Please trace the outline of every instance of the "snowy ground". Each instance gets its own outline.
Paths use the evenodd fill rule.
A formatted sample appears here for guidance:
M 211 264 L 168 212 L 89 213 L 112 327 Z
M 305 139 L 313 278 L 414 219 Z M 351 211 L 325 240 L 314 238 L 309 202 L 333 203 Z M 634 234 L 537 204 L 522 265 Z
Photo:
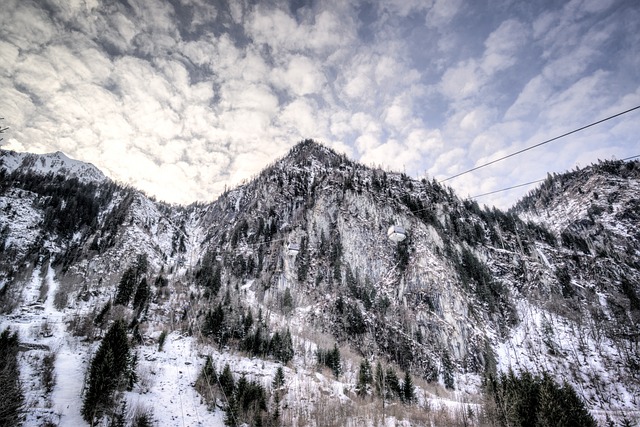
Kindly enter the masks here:
M 28 407 L 25 426 L 38 426 L 48 421 L 58 426 L 87 426 L 81 415 L 83 386 L 91 357 L 100 341 L 87 342 L 69 332 L 69 320 L 91 309 L 78 301 L 73 308 L 56 309 L 53 302 L 59 284 L 51 267 L 35 268 L 23 289 L 20 309 L 14 314 L 0 319 L 0 329 L 8 328 L 19 333 L 22 349 L 20 353 L 21 377 Z M 224 413 L 221 409 L 211 412 L 193 386 L 204 363 L 206 354 L 211 356 L 218 372 L 228 363 L 237 379 L 242 375 L 269 388 L 279 364 L 227 351 L 222 352 L 197 342 L 195 338 L 172 332 L 167 335 L 163 350 L 159 351 L 157 343 L 159 331 L 151 331 L 147 344 L 134 348 L 138 355 L 138 382 L 132 391 L 124 394 L 127 402 L 128 416 L 131 420 L 135 413 L 150 412 L 156 425 L 181 427 L 224 426 Z M 311 419 L 323 405 L 331 404 L 344 405 L 355 401 L 354 386 L 359 360 L 344 359 L 345 372 L 338 381 L 327 371 L 319 370 L 314 359 L 316 344 L 294 336 L 297 352 L 293 362 L 284 369 L 287 394 L 282 398 L 283 419 L 293 424 Z M 419 405 L 454 412 L 464 407 L 467 394 L 440 396 L 418 387 Z M 55 353 L 55 385 L 49 394 L 45 390 L 42 375 L 44 356 Z M 254 301 L 252 283 L 248 282 L 243 288 L 249 301 Z M 388 415 L 384 425 L 404 425 L 393 415 Z M 274 319 L 276 323 L 285 323 L 284 319 Z M 354 419 L 354 425 L 364 425 Z
M 637 409 L 640 402 L 640 390 L 633 389 L 631 384 L 624 380 L 629 373 L 618 363 L 619 357 L 618 351 L 611 341 L 603 337 L 595 337 L 587 333 L 578 326 L 564 318 L 543 311 L 525 300 L 520 300 L 518 310 L 522 317 L 521 322 L 513 331 L 509 339 L 498 344 L 497 349 L 498 370 L 505 371 L 512 369 L 517 372 L 526 370 L 533 373 L 549 372 L 573 385 L 576 390 L 589 405 L 606 409 L 592 412 L 603 421 L 607 413 L 614 415 L 623 411 L 629 416 L 640 415 Z
M 47 420 L 62 426 L 83 426 L 88 425 L 81 417 L 82 391 L 91 354 L 98 344 L 82 342 L 66 331 L 65 319 L 75 315 L 67 309 L 59 311 L 54 307 L 53 300 L 58 286 L 52 269 L 48 268 L 43 278 L 39 269 L 35 269 L 22 294 L 22 307 L 18 313 L 0 320 L 0 330 L 8 328 L 19 333 L 20 341 L 24 350 L 20 352 L 21 374 L 28 410 L 24 426 L 37 426 Z M 157 424 L 163 426 L 223 426 L 223 414 L 209 412 L 192 386 L 203 363 L 192 348 L 193 340 L 172 333 L 167 339 L 163 352 L 157 352 L 157 345 L 139 347 L 139 372 L 147 383 L 126 395 L 130 412 L 140 409 L 150 409 Z M 44 355 L 51 352 L 55 353 L 55 386 L 50 394 L 45 393 L 40 378 L 41 365 Z M 49 287 L 43 303 L 39 297 L 43 283 Z

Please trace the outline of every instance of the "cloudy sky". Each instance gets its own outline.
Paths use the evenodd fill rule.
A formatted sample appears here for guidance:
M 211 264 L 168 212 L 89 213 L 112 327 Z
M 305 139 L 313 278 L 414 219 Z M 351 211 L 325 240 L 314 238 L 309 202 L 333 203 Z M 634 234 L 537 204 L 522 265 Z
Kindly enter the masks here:
M 4 134 L 3 148 L 41 153 L 59 150 L 74 158 L 93 163 L 112 178 L 133 185 L 165 201 L 180 203 L 212 200 L 227 188 L 253 176 L 303 138 L 313 138 L 361 162 L 422 177 L 441 179 L 640 104 L 640 3 L 636 0 L 580 0 L 562 1 L 480 0 L 276 1 L 146 0 L 3 0 L 0 17 L 0 116 L 10 129 Z M 466 197 L 545 177 L 547 172 L 559 172 L 603 158 L 622 158 L 640 154 L 640 109 L 514 158 L 446 182 Z M 522 189 L 480 198 L 479 202 L 506 207 L 528 190 Z

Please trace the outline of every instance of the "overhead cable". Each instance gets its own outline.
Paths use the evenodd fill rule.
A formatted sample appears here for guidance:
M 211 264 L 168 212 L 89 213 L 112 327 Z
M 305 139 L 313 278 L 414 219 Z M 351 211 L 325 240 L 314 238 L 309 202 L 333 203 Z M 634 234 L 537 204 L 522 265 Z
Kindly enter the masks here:
M 472 196 L 469 198 L 477 198 L 509 190 L 525 186 L 530 185 L 544 181 L 546 179 L 541 179 L 513 186 L 481 194 Z
M 469 198 L 477 198 L 509 190 L 529 185 L 541 182 L 546 180 L 546 177 L 545 179 L 541 179 L 508 187 L 477 195 L 472 196 Z M 633 156 L 621 159 L 618 161 L 625 161 L 633 159 L 638 158 L 640 157 L 640 155 L 635 155 L 637 156 Z
M 632 108 L 600 120 L 563 134 L 523 149 L 475 167 L 449 177 L 440 181 L 442 183 L 460 176 L 485 167 L 498 162 L 517 155 L 535 148 L 549 143 L 596 125 L 631 112 L 635 110 L 640 109 L 640 105 Z

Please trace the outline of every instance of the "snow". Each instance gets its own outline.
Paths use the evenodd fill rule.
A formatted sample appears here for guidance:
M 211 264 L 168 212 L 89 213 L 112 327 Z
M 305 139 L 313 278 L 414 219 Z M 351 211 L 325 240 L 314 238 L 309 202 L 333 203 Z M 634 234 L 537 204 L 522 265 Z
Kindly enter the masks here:
M 28 170 L 39 175 L 45 175 L 49 173 L 60 174 L 77 178 L 82 182 L 101 182 L 107 179 L 101 171 L 91 164 L 72 159 L 60 151 L 53 153 L 39 155 L 35 155 L 30 153 L 22 153 L 6 150 L 0 150 L 0 159 L 3 160 L 2 168 L 10 173 L 19 168 L 23 170 Z
M 635 408 L 633 394 L 637 395 L 640 391 L 631 384 L 618 380 L 632 373 L 625 373 L 625 368 L 616 362 L 619 351 L 611 341 L 603 336 L 594 336 L 589 330 L 583 330 L 568 320 L 556 315 L 552 315 L 522 299 L 518 304 L 518 310 L 522 318 L 520 323 L 512 332 L 508 340 L 498 343 L 495 347 L 499 371 L 506 371 L 512 369 L 517 372 L 526 370 L 533 373 L 552 372 L 556 378 L 562 378 L 574 386 L 579 395 L 583 397 L 588 404 L 606 407 L 608 411 L 630 410 Z M 616 390 L 602 390 L 598 384 L 616 384 Z M 550 345 L 555 355 L 551 354 Z
M 270 240 L 269 254 L 282 268 L 271 265 L 273 285 L 266 289 L 261 279 L 238 279 L 225 272 L 224 282 L 242 302 L 243 307 L 262 311 L 272 331 L 290 327 L 296 354 L 285 370 L 287 394 L 283 397 L 283 413 L 293 420 L 307 420 L 325 404 L 359 405 L 353 393 L 361 353 L 344 355 L 345 373 L 338 380 L 315 362 L 315 350 L 333 345 L 334 338 L 320 333 L 331 329 L 326 311 L 336 298 L 335 290 L 309 287 L 298 281 L 294 258 L 285 257 L 283 247 L 274 243 L 305 235 L 310 249 L 318 246 L 321 234 L 338 233 L 342 240 L 342 261 L 374 286 L 378 293 L 394 301 L 390 311 L 404 312 L 406 324 L 393 312 L 386 321 L 389 333 L 407 334 L 405 325 L 442 335 L 434 340 L 448 348 L 459 369 L 454 374 L 457 391 L 453 393 L 429 384 L 418 388 L 420 404 L 455 413 L 479 397 L 480 375 L 464 372 L 459 364 L 472 353 L 470 342 L 483 343 L 486 336 L 492 340 L 500 370 L 548 370 L 558 379 L 567 379 L 598 413 L 633 410 L 639 392 L 636 385 L 626 381 L 632 373 L 625 367 L 619 346 L 597 333 L 598 327 L 588 315 L 578 322 L 558 315 L 541 301 L 531 298 L 513 278 L 512 265 L 523 262 L 532 281 L 524 285 L 544 288 L 558 285 L 552 268 L 571 255 L 562 248 L 536 242 L 535 254 L 512 245 L 500 248 L 478 245 L 473 252 L 494 270 L 501 271 L 500 279 L 513 293 L 521 323 L 499 336 L 492 323 L 472 314 L 474 299 L 457 283 L 457 273 L 443 253 L 450 243 L 459 252 L 461 241 L 449 240 L 446 233 L 413 217 L 407 209 L 386 203 L 383 196 L 354 191 L 336 192 L 333 184 L 315 187 L 316 200 L 301 222 L 298 207 L 278 208 L 280 237 Z M 249 186 L 228 192 L 226 204 L 172 210 L 137 193 L 125 220 L 118 228 L 118 242 L 104 254 L 91 254 L 71 266 L 71 274 L 59 284 L 54 271 L 40 260 L 22 283 L 21 306 L 14 314 L 0 317 L 0 326 L 18 330 L 22 341 L 33 347 L 21 354 L 21 376 L 28 390 L 30 410 L 26 425 L 40 425 L 36 417 L 48 418 L 61 425 L 86 426 L 80 414 L 84 377 L 99 340 L 88 342 L 73 336 L 66 323 L 104 306 L 122 272 L 140 252 L 148 254 L 152 275 L 162 273 L 170 281 L 165 298 L 150 307 L 148 320 L 144 322 L 144 343 L 137 346 L 139 383 L 125 396 L 130 411 L 150 409 L 156 424 L 164 426 L 223 426 L 224 411 L 210 412 L 193 386 L 208 354 L 219 371 L 228 363 L 237 379 L 242 374 L 268 387 L 279 364 L 202 343 L 192 329 L 200 323 L 208 302 L 198 301 L 199 291 L 192 283 L 191 274 L 207 248 L 212 248 L 224 230 L 231 230 L 253 201 L 253 189 Z M 41 237 L 41 211 L 36 210 L 33 193 L 9 188 L 0 198 L 0 225 L 12 225 L 6 243 L 25 250 Z M 412 242 L 411 260 L 402 274 L 395 259 L 396 245 L 388 241 L 384 232 L 392 219 L 406 226 Z M 562 225 L 585 217 L 588 205 L 568 197 L 566 205 L 561 203 L 538 218 L 540 223 L 551 219 Z M 572 273 L 571 282 L 576 288 L 597 292 L 592 304 L 610 317 L 608 299 L 612 294 L 579 276 Z M 39 375 L 42 356 L 54 351 L 57 381 L 52 393 L 45 395 Z M 290 167 L 287 172 L 306 172 L 311 182 L 326 183 L 323 176 L 329 170 L 315 159 L 309 168 Z M 58 312 L 53 303 L 57 290 L 71 278 L 75 280 L 68 307 Z M 280 292 L 287 288 L 293 292 L 296 307 L 287 316 L 274 309 Z M 60 156 L 33 163 L 40 173 L 74 163 Z M 602 214 L 607 218 L 605 226 L 624 236 L 627 229 L 614 220 L 618 208 Z M 237 255 L 256 254 L 255 246 L 241 240 L 236 247 L 227 249 Z M 54 258 L 65 245 L 47 237 L 43 245 Z M 186 307 L 194 309 L 187 326 L 178 322 L 176 312 Z M 108 208 L 99 214 L 99 222 L 123 200 L 124 192 L 117 193 Z M 390 415 L 378 425 L 406 425 L 399 417 Z M 163 351 L 158 350 L 156 341 L 161 331 L 169 331 Z M 174 252 L 174 237 L 185 237 L 185 251 Z M 322 257 L 311 258 L 312 269 L 324 268 Z M 4 167 L 17 167 L 23 162 L 13 155 Z M 390 188 L 399 188 L 398 177 L 389 174 Z M 437 365 L 439 355 L 428 349 L 418 356 L 433 355 Z M 85 236 L 77 232 L 73 239 L 80 242 Z M 426 295 L 430 304 L 415 301 Z M 357 178 L 371 181 L 369 172 Z M 261 210 L 270 204 L 258 199 Z M 285 197 L 276 203 L 289 203 Z
M 82 349 L 75 346 L 75 350 L 67 343 L 62 343 L 56 354 L 55 370 L 56 374 L 56 384 L 51 397 L 53 409 L 58 416 L 59 425 L 80 426 L 88 425 L 83 419 L 80 412 L 82 401 L 81 395 L 85 378 L 85 373 L 88 367 L 86 354 L 80 351 Z
M 224 415 L 222 411 L 210 412 L 193 386 L 203 365 L 204 361 L 198 354 L 193 338 L 181 336 L 177 333 L 172 333 L 167 336 L 163 351 L 158 351 L 157 346 L 143 346 L 138 350 L 139 358 L 138 365 L 143 377 L 141 381 L 144 388 L 138 393 L 127 393 L 128 407 L 139 407 L 151 409 L 155 420 L 162 426 L 223 426 Z
M 552 267 L 549 261 L 540 248 L 536 248 L 536 251 L 543 261 L 546 266 L 551 269 Z

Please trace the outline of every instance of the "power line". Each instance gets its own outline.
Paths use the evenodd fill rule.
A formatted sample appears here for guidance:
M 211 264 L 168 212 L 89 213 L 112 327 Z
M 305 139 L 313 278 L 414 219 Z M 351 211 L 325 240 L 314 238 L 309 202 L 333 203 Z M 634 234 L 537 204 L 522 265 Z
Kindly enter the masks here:
M 546 144 L 596 125 L 631 112 L 635 110 L 640 109 L 640 105 L 632 108 L 608 117 L 571 131 L 539 143 L 515 152 L 489 162 L 454 175 L 440 181 L 442 183 L 460 176 L 485 167 L 498 162 Z
M 621 161 L 625 161 L 633 159 L 638 158 L 640 157 L 640 155 L 637 155 L 629 157 L 622 159 L 621 160 Z
M 513 189 L 541 182 L 545 180 L 546 179 L 540 179 L 538 180 L 537 180 L 509 187 L 489 192 L 477 195 L 471 196 L 471 198 L 477 198 L 496 193 Z
M 508 187 L 477 195 L 472 196 L 469 198 L 477 198 L 509 190 L 529 185 L 541 182 L 546 180 L 546 177 L 545 179 L 541 179 Z M 619 161 L 625 161 L 633 159 L 638 158 L 640 157 L 640 155 L 637 155 L 625 158 L 618 160 Z

